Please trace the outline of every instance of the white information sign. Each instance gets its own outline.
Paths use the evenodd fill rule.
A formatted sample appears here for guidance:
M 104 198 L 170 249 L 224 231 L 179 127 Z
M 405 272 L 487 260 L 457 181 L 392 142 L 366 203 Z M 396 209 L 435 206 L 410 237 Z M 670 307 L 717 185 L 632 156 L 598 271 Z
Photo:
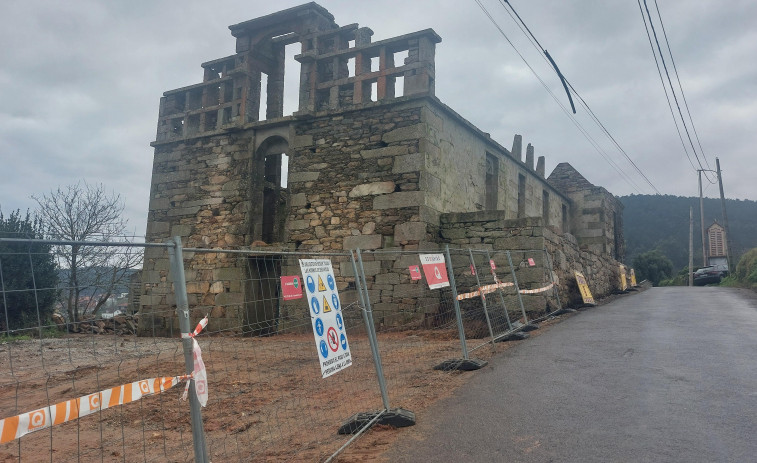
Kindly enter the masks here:
M 300 259 L 299 261 L 303 277 L 312 325 L 321 368 L 322 377 L 325 378 L 350 366 L 352 362 L 338 291 L 336 285 L 331 261 L 327 259 Z

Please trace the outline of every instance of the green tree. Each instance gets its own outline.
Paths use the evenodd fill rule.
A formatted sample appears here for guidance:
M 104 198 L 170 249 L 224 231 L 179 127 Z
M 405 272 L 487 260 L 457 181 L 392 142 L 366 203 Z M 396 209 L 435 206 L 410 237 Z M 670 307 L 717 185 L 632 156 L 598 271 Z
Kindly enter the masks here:
M 671 278 L 673 274 L 673 264 L 671 260 L 657 250 L 652 250 L 636 256 L 633 261 L 633 266 L 637 273 L 639 278 L 648 280 L 652 282 L 654 286 L 658 286 L 661 280 Z
M 47 323 L 56 303 L 58 278 L 55 259 L 50 245 L 4 242 L 0 242 L 0 326 L 4 332 L 32 327 Z M 40 220 L 30 218 L 28 211 L 24 217 L 17 209 L 6 218 L 0 210 L 0 238 L 42 239 L 43 235 Z
M 753 248 L 744 254 L 739 261 L 736 267 L 735 275 L 739 283 L 756 288 L 757 286 L 757 248 Z

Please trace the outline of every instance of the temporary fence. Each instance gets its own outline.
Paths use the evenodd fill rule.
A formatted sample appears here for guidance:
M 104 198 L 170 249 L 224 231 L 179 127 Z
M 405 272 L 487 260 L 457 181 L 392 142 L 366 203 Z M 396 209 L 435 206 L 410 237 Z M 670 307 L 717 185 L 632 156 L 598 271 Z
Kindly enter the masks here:
M 415 413 L 465 380 L 461 370 L 477 369 L 496 352 L 496 343 L 534 326 L 532 322 L 560 309 L 549 255 L 544 250 L 511 252 L 464 249 L 418 251 L 360 250 L 328 253 L 254 250 L 182 248 L 179 237 L 167 243 L 82 243 L 0 239 L 0 293 L 6 317 L 0 347 L 0 368 L 9 373 L 0 382 L 0 458 L 60 461 L 259 461 L 333 461 L 376 422 L 400 426 L 413 424 Z M 136 315 L 99 309 L 93 318 L 85 312 L 76 322 L 46 323 L 47 305 L 39 304 L 47 292 L 59 300 L 72 288 L 60 285 L 47 288 L 35 284 L 39 261 L 52 246 L 106 247 L 117 255 L 144 251 L 143 271 L 117 287 L 130 295 L 128 307 L 142 307 Z M 38 319 L 13 325 L 8 314 L 18 312 L 18 303 Z M 26 263 L 17 271 L 32 278 L 7 280 L 9 264 L 18 265 L 20 255 Z M 87 286 L 91 299 L 115 288 Z

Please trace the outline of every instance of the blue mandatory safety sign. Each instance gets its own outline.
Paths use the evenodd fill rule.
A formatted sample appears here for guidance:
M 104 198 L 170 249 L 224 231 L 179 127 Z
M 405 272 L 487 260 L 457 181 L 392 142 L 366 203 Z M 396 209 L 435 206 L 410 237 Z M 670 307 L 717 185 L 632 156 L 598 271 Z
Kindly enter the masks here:
M 306 280 L 306 284 L 309 291 L 309 292 L 314 293 L 316 288 L 315 282 L 313 277 L 309 275 L 308 275 Z
M 327 277 L 327 283 L 329 287 L 329 289 L 333 291 L 335 288 L 335 282 L 333 276 L 330 274 L 328 274 Z
M 341 330 L 343 329 L 343 322 L 342 318 L 340 314 L 336 314 L 336 320 L 338 328 Z
M 340 308 L 339 301 L 338 297 L 336 293 L 333 293 L 332 296 L 332 303 L 334 307 L 335 310 L 339 310 Z
M 346 350 L 347 348 L 347 341 L 346 336 L 343 332 L 340 337 L 341 345 L 343 350 Z
M 328 347 L 325 341 L 321 339 L 319 346 L 319 348 L 320 352 L 325 360 L 328 356 Z
M 321 319 L 317 317 L 315 324 L 316 331 L 318 335 L 319 336 L 323 336 L 324 330 L 324 325 Z
M 318 315 L 320 312 L 320 306 L 317 297 L 312 297 L 311 300 L 311 308 L 316 315 Z

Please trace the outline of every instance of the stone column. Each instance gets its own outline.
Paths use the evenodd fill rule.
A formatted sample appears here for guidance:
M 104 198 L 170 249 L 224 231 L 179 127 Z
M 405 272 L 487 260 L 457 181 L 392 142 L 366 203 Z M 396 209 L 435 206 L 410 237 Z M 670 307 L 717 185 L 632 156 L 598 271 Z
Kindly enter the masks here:
M 527 145 L 526 154 L 526 167 L 530 170 L 534 170 L 534 148 L 530 143 Z

